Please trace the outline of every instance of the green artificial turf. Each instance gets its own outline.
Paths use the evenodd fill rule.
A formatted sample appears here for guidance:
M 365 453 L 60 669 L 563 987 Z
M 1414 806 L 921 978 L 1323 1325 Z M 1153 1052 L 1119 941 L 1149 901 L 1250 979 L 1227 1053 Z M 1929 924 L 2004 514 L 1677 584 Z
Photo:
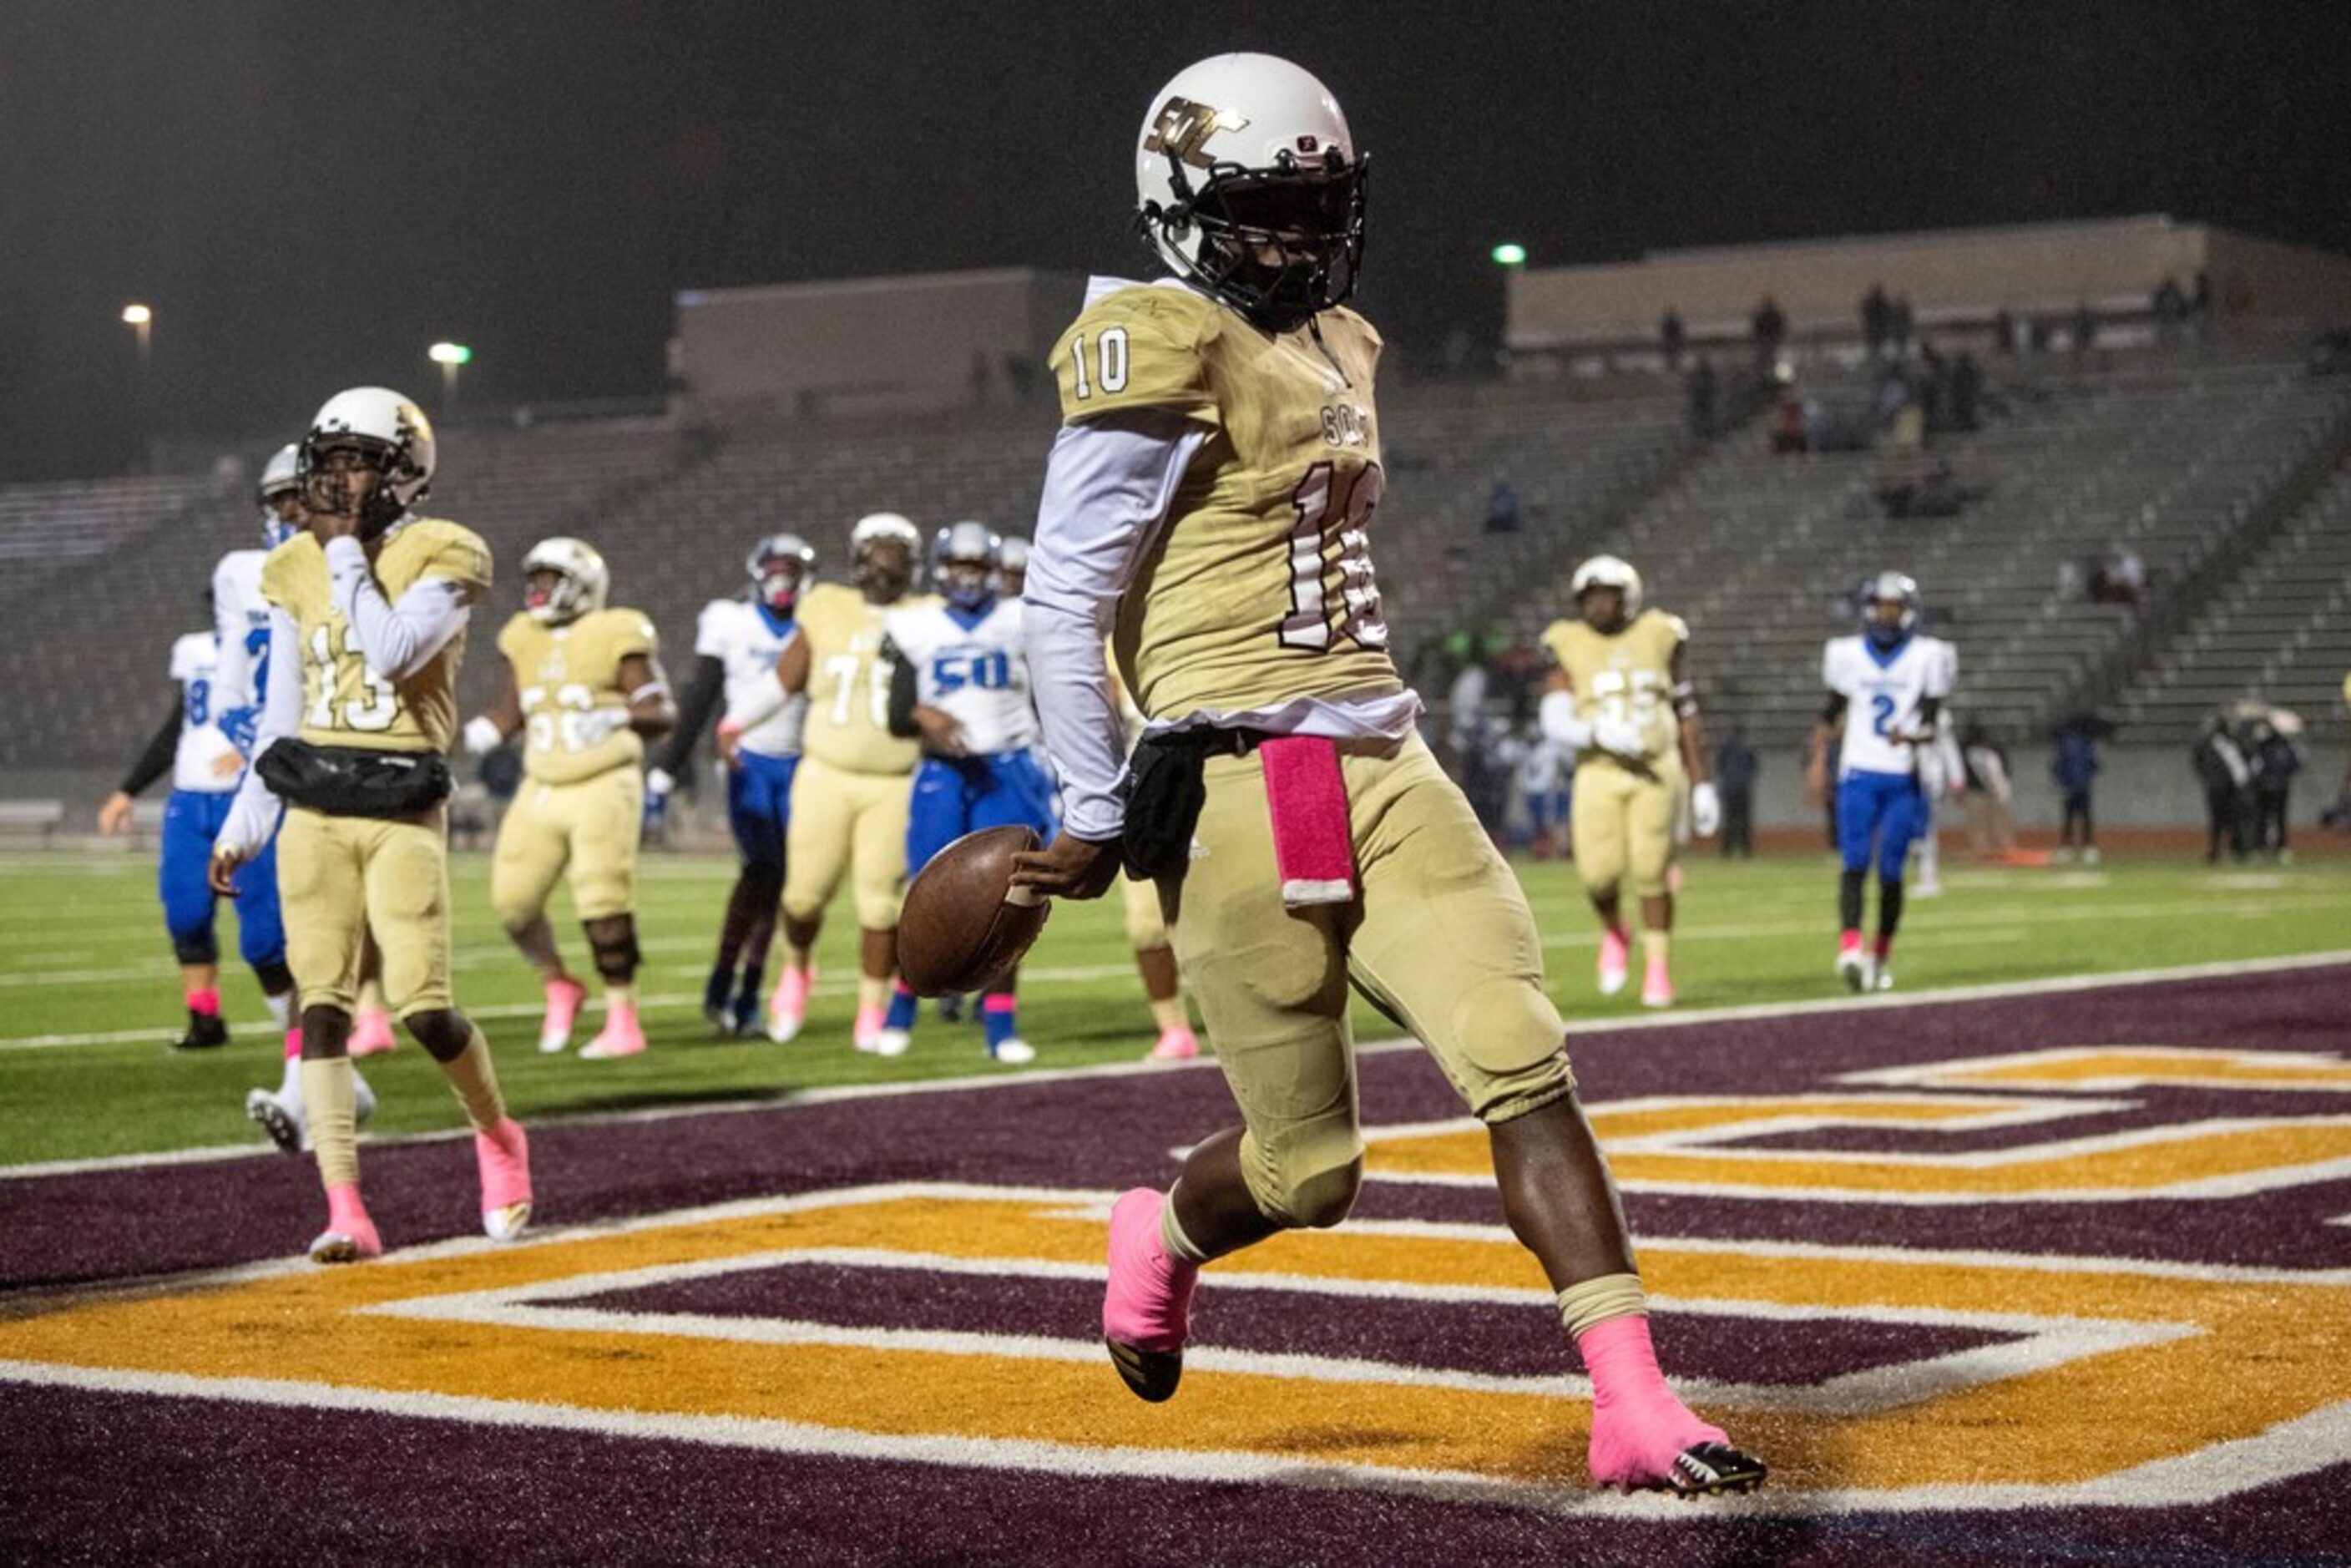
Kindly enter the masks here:
M 60 852 L 0 859 L 0 1165 L 235 1144 L 257 1137 L 240 1110 L 246 1088 L 277 1082 L 281 1051 L 249 971 L 230 957 L 222 986 L 235 1040 L 224 1051 L 182 1054 L 163 1048 L 183 1019 L 177 977 L 155 899 L 152 860 L 133 853 Z M 730 858 L 652 855 L 641 881 L 642 992 L 651 1051 L 614 1063 L 537 1054 L 538 984 L 492 920 L 484 854 L 456 856 L 457 998 L 489 1031 L 509 1101 L 519 1116 L 779 1098 L 812 1086 L 1008 1072 L 985 1060 L 977 1022 L 940 1023 L 927 1007 L 909 1054 L 888 1062 L 851 1049 L 854 934 L 845 900 L 835 907 L 820 950 L 820 980 L 804 1036 L 789 1045 L 711 1040 L 700 1015 L 700 994 L 733 864 Z M 2079 869 L 1947 869 L 1940 898 L 1911 899 L 1894 967 L 1906 991 L 2351 947 L 2351 862 L 2215 870 L 2184 860 L 2147 859 Z M 1729 863 L 1700 855 L 1687 867 L 1674 960 L 1684 1009 L 1840 996 L 1834 975 L 1836 869 L 1828 857 L 1805 853 Z M 1058 907 L 1023 976 L 1021 1029 L 1044 1069 L 1137 1060 L 1154 1036 L 1114 899 Z M 1552 994 L 1572 1023 L 1642 1012 L 1632 992 L 1603 1001 L 1591 980 L 1597 931 L 1570 866 L 1521 861 L 1518 866 L 1545 937 Z M 458 1111 L 423 1051 L 409 1043 L 363 1065 L 382 1103 L 371 1129 L 377 1135 L 455 1127 Z M 555 918 L 571 960 L 586 971 L 584 947 L 559 894 Z M 1364 1009 L 1358 1037 L 1388 1039 L 1393 1027 Z M 223 948 L 235 955 L 234 917 L 224 916 Z M 596 1026 L 591 1005 L 574 1045 Z

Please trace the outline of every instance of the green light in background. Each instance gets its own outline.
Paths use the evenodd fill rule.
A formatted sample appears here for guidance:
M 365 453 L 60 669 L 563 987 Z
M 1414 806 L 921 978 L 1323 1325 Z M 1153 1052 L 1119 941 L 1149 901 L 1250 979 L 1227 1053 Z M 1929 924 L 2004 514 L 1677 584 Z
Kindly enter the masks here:
M 466 345 L 443 341 L 433 344 L 428 350 L 428 357 L 435 362 L 446 365 L 461 365 L 470 362 L 474 351 Z
M 1505 267 L 1520 267 L 1524 265 L 1528 258 L 1528 252 L 1523 245 L 1513 242 L 1507 242 L 1495 246 L 1490 252 L 1490 258 L 1495 264 Z

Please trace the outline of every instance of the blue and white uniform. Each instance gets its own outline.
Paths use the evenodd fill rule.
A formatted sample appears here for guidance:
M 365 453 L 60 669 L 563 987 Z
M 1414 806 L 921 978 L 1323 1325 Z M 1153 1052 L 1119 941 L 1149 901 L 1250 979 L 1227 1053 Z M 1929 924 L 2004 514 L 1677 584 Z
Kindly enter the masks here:
M 914 671 L 916 704 L 946 711 L 961 726 L 967 754 L 959 758 L 925 757 L 914 775 L 907 841 L 907 865 L 916 871 L 941 849 L 967 832 L 998 825 L 1026 825 L 1045 837 L 1053 831 L 1053 788 L 1037 756 L 1040 735 L 1030 687 L 1022 608 L 1019 601 L 997 599 L 977 612 L 938 603 L 894 611 L 887 617 L 885 631 L 895 654 Z
M 213 693 L 216 723 L 249 756 L 265 687 L 270 647 L 270 608 L 261 593 L 261 571 L 269 551 L 256 549 L 230 551 L 219 560 L 212 580 L 212 599 L 220 658 Z
M 1914 632 L 1886 649 L 1858 634 L 1829 640 L 1824 648 L 1822 680 L 1830 691 L 1846 700 L 1837 783 L 1837 830 L 1844 866 L 1849 873 L 1865 870 L 1875 849 L 1880 880 L 1898 882 L 1909 847 L 1926 826 L 1927 811 L 1917 760 L 1923 745 L 1930 743 L 1933 725 L 1925 713 L 1926 703 L 1949 701 L 1957 672 L 1957 652 L 1949 642 Z
M 743 732 L 737 741 L 737 765 L 727 778 L 729 823 L 746 864 L 782 872 L 792 780 L 799 762 L 808 697 L 801 693 Z M 716 660 L 724 669 L 726 711 L 738 711 L 776 684 L 776 664 L 782 652 L 799 633 L 796 621 L 760 603 L 725 598 L 706 604 L 698 621 L 695 648 L 697 656 Z
M 221 685 L 219 651 L 214 633 L 193 632 L 175 639 L 171 654 L 170 676 L 182 687 L 181 728 L 172 764 L 172 784 L 162 821 L 159 891 L 174 948 L 183 964 L 216 962 L 215 899 L 207 876 L 214 839 L 228 816 L 245 767 L 242 753 L 219 725 L 223 698 L 238 693 Z M 240 953 L 256 968 L 283 965 L 285 943 L 275 871 L 274 837 L 236 874 Z

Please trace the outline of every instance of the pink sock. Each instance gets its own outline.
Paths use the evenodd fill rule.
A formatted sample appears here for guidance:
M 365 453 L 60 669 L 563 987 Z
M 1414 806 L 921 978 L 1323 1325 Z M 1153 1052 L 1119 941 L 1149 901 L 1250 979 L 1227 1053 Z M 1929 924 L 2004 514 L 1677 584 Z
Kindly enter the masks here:
M 1727 1434 L 1698 1418 L 1667 1386 L 1657 1364 L 1646 1316 L 1633 1313 L 1604 1321 L 1584 1331 L 1576 1341 L 1593 1382 L 1593 1409 L 1588 1456 L 1593 1481 L 1601 1485 L 1637 1486 L 1666 1479 L 1677 1457 L 1699 1442 L 1728 1443 Z
M 355 1182 L 330 1186 L 326 1188 L 329 1210 L 329 1228 L 349 1234 L 372 1228 L 360 1197 L 360 1189 Z
M 220 1013 L 220 1000 L 217 987 L 187 991 L 185 995 L 186 1005 L 192 1012 L 209 1017 L 218 1017 Z
M 287 1061 L 296 1061 L 300 1058 L 302 1040 L 301 1031 L 298 1027 L 289 1028 L 286 1035 L 285 1056 Z

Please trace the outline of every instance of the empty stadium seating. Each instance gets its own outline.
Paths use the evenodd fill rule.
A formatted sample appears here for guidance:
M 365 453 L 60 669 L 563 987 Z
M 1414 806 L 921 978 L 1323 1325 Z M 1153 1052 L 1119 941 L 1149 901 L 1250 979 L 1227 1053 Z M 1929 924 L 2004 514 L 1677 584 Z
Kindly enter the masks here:
M 1567 572 L 1595 549 L 1625 554 L 1697 632 L 1694 664 L 1717 726 L 1740 721 L 1759 745 L 1792 743 L 1816 712 L 1819 642 L 1850 624 L 1837 597 L 1871 570 L 1910 570 L 1963 655 L 1963 709 L 2019 738 L 2074 705 L 2096 700 L 2126 725 L 2167 736 L 2214 704 L 2254 692 L 2325 716 L 2351 653 L 2351 479 L 2318 484 L 2351 439 L 2351 383 L 2312 378 L 2289 351 L 2153 351 L 2099 365 L 2051 361 L 2004 380 L 2005 409 L 1980 432 L 1937 445 L 1984 497 L 1959 518 L 1888 520 L 1874 497 L 1892 461 L 1875 454 L 1771 456 L 1760 419 L 1708 446 L 1683 434 L 1678 387 L 1654 377 L 1550 383 L 1398 384 L 1382 399 L 1390 480 L 1375 531 L 1381 585 L 1401 664 L 1463 628 L 1531 636 L 1564 610 Z M 841 574 L 847 526 L 868 509 L 902 509 L 925 528 L 965 515 L 1029 532 L 1054 422 L 1048 405 L 947 414 L 703 427 L 656 417 L 447 428 L 432 511 L 467 522 L 491 540 L 504 573 L 481 624 L 492 628 L 519 605 L 518 556 L 549 533 L 577 533 L 605 551 L 620 599 L 653 612 L 682 670 L 700 604 L 742 586 L 742 555 L 759 534 L 788 528 L 809 537 L 827 574 Z M 0 489 L 0 592 L 19 651 L 0 768 L 122 766 L 163 715 L 170 639 L 204 622 L 197 594 L 218 554 L 256 538 L 250 497 L 206 475 Z M 2089 604 L 2060 575 L 2122 540 L 2139 553 L 2151 579 L 2140 608 Z M 1485 531 L 1488 492 L 1507 476 L 1521 501 L 1517 532 Z M 483 635 L 465 675 L 468 706 L 486 701 L 496 673 Z

